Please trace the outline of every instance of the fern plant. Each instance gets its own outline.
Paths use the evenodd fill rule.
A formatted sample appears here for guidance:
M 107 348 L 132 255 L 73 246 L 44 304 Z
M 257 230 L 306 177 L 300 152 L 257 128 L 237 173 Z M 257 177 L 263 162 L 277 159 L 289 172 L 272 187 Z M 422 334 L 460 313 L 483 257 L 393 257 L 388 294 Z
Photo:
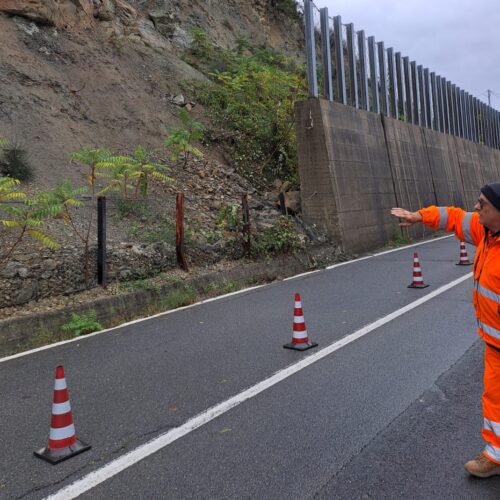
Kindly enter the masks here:
M 12 254 L 14 250 L 26 236 L 31 237 L 50 249 L 56 249 L 60 246 L 55 239 L 44 230 L 43 226 L 47 219 L 55 217 L 62 211 L 62 206 L 55 202 L 52 198 L 50 192 L 43 192 L 32 198 L 28 198 L 22 193 L 15 189 L 19 181 L 8 178 L 0 178 L 0 202 L 16 200 L 23 200 L 19 206 L 4 203 L 0 205 L 0 211 L 8 217 L 0 219 L 1 225 L 6 229 L 17 232 L 17 236 L 11 245 L 0 258 L 0 268 Z
M 170 135 L 166 138 L 165 143 L 166 148 L 171 151 L 171 160 L 177 162 L 182 156 L 184 160 L 183 168 L 185 168 L 191 155 L 202 159 L 203 153 L 191 143 L 194 141 L 200 141 L 203 137 L 203 125 L 199 122 L 190 117 L 186 109 L 182 108 L 179 113 L 179 117 L 183 126 L 168 129 Z
M 100 175 L 106 177 L 111 180 L 108 185 L 100 191 L 100 195 L 111 190 L 120 190 L 124 199 L 129 198 L 129 191 L 133 190 L 134 195 L 137 199 L 139 192 L 143 197 L 147 196 L 149 186 L 151 179 L 166 183 L 174 181 L 167 173 L 170 169 L 167 165 L 152 162 L 152 154 L 146 150 L 142 145 L 135 148 L 132 156 L 111 156 L 104 161 L 99 163 L 98 167 L 101 171 Z

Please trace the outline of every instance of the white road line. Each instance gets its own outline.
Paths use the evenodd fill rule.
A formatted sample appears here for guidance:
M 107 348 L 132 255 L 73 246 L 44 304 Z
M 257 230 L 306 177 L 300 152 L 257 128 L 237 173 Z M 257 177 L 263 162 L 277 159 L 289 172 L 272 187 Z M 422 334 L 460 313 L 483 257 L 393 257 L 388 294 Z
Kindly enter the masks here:
M 277 372 L 271 376 L 225 401 L 214 406 L 192 418 L 179 427 L 171 430 L 144 444 L 109 463 L 100 469 L 92 472 L 50 496 L 45 500 L 68 500 L 73 499 L 126 469 L 214 419 L 298 372 L 385 324 L 414 309 L 472 277 L 472 273 L 467 274 L 441 287 L 419 299 L 360 329 L 323 349 L 288 367 Z
M 185 306 L 155 314 L 155 315 L 139 318 L 108 329 L 101 330 L 84 336 L 66 340 L 50 344 L 26 351 L 5 357 L 0 359 L 0 363 L 8 361 L 60 346 L 66 344 L 83 341 L 92 337 L 127 326 L 177 312 L 182 310 L 191 308 L 214 301 L 260 288 L 266 286 L 266 284 L 243 289 L 216 297 L 207 299 Z M 441 239 L 453 237 L 453 235 L 449 235 L 443 237 L 437 238 L 410 245 L 389 250 L 344 262 L 336 264 L 325 268 L 327 270 L 357 262 L 389 253 L 403 250 L 408 248 L 433 242 Z M 283 281 L 294 279 L 325 270 L 323 269 L 303 273 L 284 279 Z

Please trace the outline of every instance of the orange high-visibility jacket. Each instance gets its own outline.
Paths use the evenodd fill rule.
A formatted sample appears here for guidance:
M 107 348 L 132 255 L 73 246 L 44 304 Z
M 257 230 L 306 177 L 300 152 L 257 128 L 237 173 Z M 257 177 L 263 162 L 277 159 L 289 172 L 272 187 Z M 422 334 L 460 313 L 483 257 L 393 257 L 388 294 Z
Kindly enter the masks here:
M 468 212 L 456 207 L 442 207 L 430 206 L 419 210 L 424 224 L 434 229 L 442 229 L 448 232 L 454 232 L 458 240 L 473 244 L 477 247 L 474 262 L 474 284 L 473 299 L 478 325 L 478 334 L 490 345 L 500 349 L 500 236 L 493 236 L 479 221 L 479 214 Z

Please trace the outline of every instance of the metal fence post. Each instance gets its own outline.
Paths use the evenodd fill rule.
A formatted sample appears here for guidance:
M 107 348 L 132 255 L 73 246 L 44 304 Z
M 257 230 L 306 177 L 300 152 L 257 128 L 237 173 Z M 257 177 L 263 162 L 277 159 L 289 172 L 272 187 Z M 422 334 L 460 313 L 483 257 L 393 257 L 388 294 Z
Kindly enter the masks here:
M 387 49 L 387 59 L 389 82 L 389 102 L 390 116 L 398 119 L 398 110 L 397 99 L 398 101 L 395 67 L 394 49 L 392 47 Z
M 385 45 L 383 41 L 377 43 L 378 53 L 379 70 L 380 86 L 380 90 L 382 106 L 382 112 L 385 116 L 389 116 L 388 88 L 387 87 L 387 71 L 386 58 Z
M 397 90 L 398 97 L 397 104 L 397 117 L 402 117 L 405 122 L 406 120 L 406 114 L 404 94 L 404 77 L 402 69 L 402 58 L 400 52 L 396 52 L 395 57 L 396 70 Z
M 323 79 L 323 94 L 328 100 L 333 101 L 333 89 L 332 72 L 331 61 L 330 38 L 330 32 L 328 12 L 328 8 L 325 7 L 320 10 L 321 28 L 321 41 L 322 57 Z
M 376 63 L 375 38 L 373 35 L 368 38 L 368 45 L 370 65 L 370 81 L 372 101 L 372 111 L 376 113 L 380 113 L 379 94 L 378 87 L 378 83 Z
M 304 0 L 304 11 L 305 33 L 306 57 L 308 92 L 309 97 L 318 97 L 317 73 L 315 43 L 314 30 L 314 16 L 313 11 L 314 5 L 312 0 Z
M 341 16 L 334 16 L 334 29 L 335 51 L 336 80 L 337 84 L 337 100 L 343 104 L 347 104 L 344 63 L 343 42 L 343 38 Z
M 413 123 L 421 126 L 421 119 L 419 109 L 420 97 L 418 80 L 418 76 L 417 65 L 415 61 L 411 61 L 411 67 L 413 98 Z
M 350 95 L 350 104 L 356 108 L 359 108 L 358 90 L 357 77 L 357 69 L 355 47 L 355 36 L 354 25 L 351 23 L 346 25 L 347 39 L 347 46 L 349 69 Z
M 451 82 L 447 81 L 446 80 L 447 100 L 448 107 L 449 123 L 449 133 L 452 135 L 456 135 L 455 129 L 454 106 L 452 90 L 452 86 Z
M 439 131 L 440 129 L 439 103 L 439 97 L 437 85 L 435 72 L 431 72 L 430 77 L 432 100 L 433 113 L 432 126 L 433 130 Z
M 184 193 L 178 193 L 176 197 L 176 250 L 177 262 L 184 271 L 188 271 L 188 268 L 184 253 Z
M 97 235 L 98 239 L 97 256 L 97 275 L 98 284 L 105 288 L 107 284 L 106 276 L 107 272 L 106 251 L 106 197 L 100 195 L 97 199 L 98 218 L 97 216 Z
M 360 83 L 361 105 L 362 109 L 369 111 L 370 110 L 370 106 L 368 88 L 368 76 L 366 54 L 366 43 L 365 34 L 363 30 L 358 32 L 358 49 L 359 53 L 360 73 Z
M 426 127 L 427 120 L 427 116 L 425 98 L 424 78 L 422 65 L 417 65 L 418 85 L 419 92 L 420 96 L 420 126 Z
M 411 73 L 409 57 L 403 57 L 404 73 L 405 84 L 406 114 L 408 123 L 414 123 L 413 112 L 413 107 L 412 103 L 413 99 Z
M 426 128 L 432 128 L 432 118 L 431 103 L 430 86 L 430 82 L 429 69 L 425 67 L 424 72 L 424 87 L 426 114 Z

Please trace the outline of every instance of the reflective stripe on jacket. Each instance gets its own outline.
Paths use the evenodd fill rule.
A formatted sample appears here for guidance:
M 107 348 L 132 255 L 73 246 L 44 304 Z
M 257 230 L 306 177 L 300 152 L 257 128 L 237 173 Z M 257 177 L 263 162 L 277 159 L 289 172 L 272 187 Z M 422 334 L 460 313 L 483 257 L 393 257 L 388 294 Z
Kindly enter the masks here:
M 448 232 L 454 232 L 458 239 L 477 246 L 474 262 L 474 281 L 473 302 L 478 323 L 478 334 L 490 345 L 500 348 L 500 238 L 492 236 L 479 221 L 479 214 L 468 212 L 456 207 L 441 207 L 432 206 L 419 210 L 424 224 L 434 229 L 442 229 Z

